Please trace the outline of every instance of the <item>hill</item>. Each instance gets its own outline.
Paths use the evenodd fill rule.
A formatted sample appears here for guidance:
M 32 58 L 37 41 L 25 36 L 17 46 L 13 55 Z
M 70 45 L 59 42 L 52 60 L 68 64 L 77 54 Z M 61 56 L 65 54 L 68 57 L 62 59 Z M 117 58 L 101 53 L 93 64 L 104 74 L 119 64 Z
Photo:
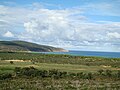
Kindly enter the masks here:
M 0 51 L 20 51 L 20 52 L 24 51 L 29 52 L 29 51 L 40 52 L 66 52 L 67 50 L 60 48 L 53 47 L 51 46 L 41 45 L 29 42 L 23 41 L 0 41 Z

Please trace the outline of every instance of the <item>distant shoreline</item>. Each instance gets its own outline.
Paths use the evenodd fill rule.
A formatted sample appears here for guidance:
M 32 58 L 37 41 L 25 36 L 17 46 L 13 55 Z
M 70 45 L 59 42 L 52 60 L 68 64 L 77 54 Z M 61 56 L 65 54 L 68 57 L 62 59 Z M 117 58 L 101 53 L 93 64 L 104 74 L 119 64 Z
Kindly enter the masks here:
M 84 56 L 97 57 L 110 58 L 120 58 L 120 52 L 106 52 L 92 51 L 79 51 L 69 50 L 69 52 L 35 52 L 33 53 L 38 53 L 51 54 L 62 54 L 76 56 Z

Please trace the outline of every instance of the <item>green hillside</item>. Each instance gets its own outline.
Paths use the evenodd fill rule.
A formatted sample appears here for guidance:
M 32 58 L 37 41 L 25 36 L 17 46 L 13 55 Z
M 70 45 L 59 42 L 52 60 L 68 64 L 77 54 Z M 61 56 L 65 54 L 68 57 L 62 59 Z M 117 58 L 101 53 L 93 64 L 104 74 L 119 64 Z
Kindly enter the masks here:
M 23 41 L 0 41 L 0 51 L 29 51 L 42 52 L 62 52 L 67 51 L 61 48 L 58 48 L 50 46 L 36 44 L 34 43 Z

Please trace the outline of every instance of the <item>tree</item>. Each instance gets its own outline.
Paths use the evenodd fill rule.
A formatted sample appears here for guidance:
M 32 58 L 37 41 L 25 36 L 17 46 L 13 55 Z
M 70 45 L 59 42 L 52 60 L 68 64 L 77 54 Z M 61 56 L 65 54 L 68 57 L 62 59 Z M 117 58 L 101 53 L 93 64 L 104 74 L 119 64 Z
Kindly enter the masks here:
M 10 64 L 14 64 L 13 61 L 10 61 Z

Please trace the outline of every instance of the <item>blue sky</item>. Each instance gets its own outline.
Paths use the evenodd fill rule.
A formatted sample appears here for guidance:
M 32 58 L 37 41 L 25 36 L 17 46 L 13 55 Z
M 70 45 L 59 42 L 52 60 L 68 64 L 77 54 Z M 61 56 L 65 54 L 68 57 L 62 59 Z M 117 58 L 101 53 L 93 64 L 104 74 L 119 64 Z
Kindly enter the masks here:
M 34 42 L 40 44 L 50 45 L 65 48 L 65 49 L 95 51 L 105 51 L 120 52 L 120 10 L 119 12 L 120 4 L 120 0 L 0 0 L 0 40 L 22 40 Z

